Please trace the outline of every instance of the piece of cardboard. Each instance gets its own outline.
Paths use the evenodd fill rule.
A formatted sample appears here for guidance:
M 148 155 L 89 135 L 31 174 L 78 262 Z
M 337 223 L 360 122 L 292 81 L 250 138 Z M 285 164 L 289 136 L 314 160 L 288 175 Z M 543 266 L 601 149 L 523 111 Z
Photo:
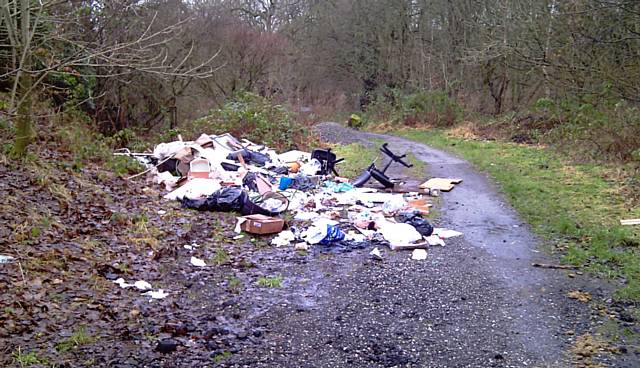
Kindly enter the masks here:
M 433 178 L 420 185 L 420 188 L 425 189 L 436 189 L 442 191 L 447 192 L 451 190 L 456 186 L 454 185 L 462 182 L 462 179 L 454 178 Z
M 271 234 L 280 232 L 283 228 L 284 224 L 284 220 L 279 218 L 272 217 L 256 214 L 258 215 L 250 215 L 241 217 L 246 220 L 241 224 L 241 229 L 246 232 L 256 234 Z

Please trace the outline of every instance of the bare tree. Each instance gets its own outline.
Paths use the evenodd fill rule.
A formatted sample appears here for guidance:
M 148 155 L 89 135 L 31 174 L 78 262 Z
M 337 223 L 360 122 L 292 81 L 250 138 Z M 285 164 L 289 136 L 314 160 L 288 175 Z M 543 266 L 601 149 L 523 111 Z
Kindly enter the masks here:
M 168 25 L 157 24 L 158 13 L 151 10 L 150 3 L 141 4 L 137 1 L 112 1 L 108 2 L 88 1 L 75 2 L 58 0 L 41 1 L 21 0 L 0 0 L 2 32 L 7 35 L 11 66 L 0 75 L 0 79 L 9 79 L 13 81 L 9 113 L 16 121 L 16 136 L 14 150 L 15 156 L 23 156 L 33 135 L 32 99 L 37 90 L 52 72 L 72 72 L 80 67 L 93 72 L 93 76 L 101 78 L 114 78 L 132 74 L 147 74 L 163 79 L 188 78 L 202 79 L 211 77 L 217 68 L 213 63 L 217 52 L 195 64 L 191 62 L 195 50 L 193 44 L 176 53 L 168 46 L 180 36 L 183 28 L 190 20 L 188 16 Z M 139 21 L 124 26 L 121 17 L 108 17 L 107 10 L 134 14 Z M 118 29 L 113 29 L 107 35 L 103 31 L 119 20 Z M 87 37 L 93 33 L 98 37 Z

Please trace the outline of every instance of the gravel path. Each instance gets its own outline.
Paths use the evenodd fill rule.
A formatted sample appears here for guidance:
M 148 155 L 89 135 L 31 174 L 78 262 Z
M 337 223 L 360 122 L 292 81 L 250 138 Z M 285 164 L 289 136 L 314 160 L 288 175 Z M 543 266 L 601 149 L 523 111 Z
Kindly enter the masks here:
M 383 261 L 370 260 L 367 249 L 344 253 L 315 255 L 287 269 L 286 273 L 293 281 L 288 294 L 279 293 L 269 309 L 257 318 L 256 323 L 265 333 L 261 342 L 244 348 L 224 364 L 230 366 L 273 367 L 549 367 L 572 366 L 571 359 L 566 352 L 575 337 L 593 328 L 593 312 L 588 305 L 565 297 L 569 290 L 586 289 L 597 295 L 599 291 L 586 276 L 570 280 L 564 271 L 533 268 L 531 262 L 554 263 L 536 249 L 539 242 L 486 176 L 477 172 L 465 161 L 424 145 L 399 138 L 350 130 L 334 123 L 323 123 L 317 128 L 326 140 L 343 143 L 379 138 L 384 139 L 395 152 L 411 151 L 419 159 L 426 162 L 429 176 L 458 177 L 465 181 L 450 193 L 443 194 L 437 225 L 449 227 L 463 232 L 465 237 L 450 240 L 446 247 L 430 248 L 427 261 L 411 261 L 409 252 L 395 252 L 385 249 Z

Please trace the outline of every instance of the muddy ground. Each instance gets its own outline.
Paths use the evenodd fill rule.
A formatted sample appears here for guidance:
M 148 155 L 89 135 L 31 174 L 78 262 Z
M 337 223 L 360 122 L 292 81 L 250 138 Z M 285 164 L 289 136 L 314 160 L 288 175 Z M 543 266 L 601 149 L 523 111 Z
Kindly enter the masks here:
M 270 246 L 267 238 L 233 240 L 234 215 L 191 211 L 161 199 L 159 188 L 142 181 L 132 183 L 110 176 L 96 166 L 77 173 L 61 167 L 67 175 L 46 176 L 34 168 L 21 173 L 6 165 L 0 167 L 0 185 L 8 201 L 2 208 L 1 253 L 15 256 L 20 262 L 0 265 L 0 366 L 181 367 L 464 367 L 585 366 L 594 362 L 617 367 L 638 367 L 637 349 L 623 340 L 601 343 L 590 338 L 599 326 L 612 320 L 633 332 L 640 332 L 634 318 L 624 315 L 624 306 L 609 300 L 610 286 L 573 271 L 532 268 L 531 263 L 559 263 L 512 210 L 490 180 L 456 157 L 404 139 L 347 130 L 337 124 L 325 123 L 317 127 L 327 141 L 344 142 L 385 139 L 394 151 L 409 151 L 427 163 L 428 176 L 462 177 L 464 183 L 441 197 L 434 224 L 462 231 L 465 237 L 449 240 L 446 247 L 431 247 L 426 261 L 411 261 L 409 252 L 393 252 L 378 244 L 360 248 L 318 247 L 308 253 Z M 153 300 L 133 289 L 121 289 L 111 281 L 120 276 L 128 281 L 145 280 L 169 293 L 166 299 Z M 568 291 L 587 291 L 594 299 L 588 302 L 567 298 Z M 383 261 L 371 259 L 367 253 L 376 245 L 383 249 Z M 194 255 L 207 261 L 208 267 L 196 269 L 188 261 Z M 183 247 L 195 243 L 199 246 L 192 251 Z M 175 351 L 162 352 L 159 345 Z M 391 176 L 403 176 L 398 169 Z

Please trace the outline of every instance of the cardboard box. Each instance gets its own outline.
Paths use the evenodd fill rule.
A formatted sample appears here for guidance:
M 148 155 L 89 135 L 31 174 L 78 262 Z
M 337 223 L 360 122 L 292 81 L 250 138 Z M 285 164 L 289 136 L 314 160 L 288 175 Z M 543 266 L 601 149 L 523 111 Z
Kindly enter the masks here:
M 257 214 L 258 215 L 251 215 L 241 217 L 246 220 L 241 224 L 241 229 L 246 232 L 250 233 L 259 234 L 269 234 L 278 233 L 283 230 L 284 223 L 283 219 L 266 216 Z

